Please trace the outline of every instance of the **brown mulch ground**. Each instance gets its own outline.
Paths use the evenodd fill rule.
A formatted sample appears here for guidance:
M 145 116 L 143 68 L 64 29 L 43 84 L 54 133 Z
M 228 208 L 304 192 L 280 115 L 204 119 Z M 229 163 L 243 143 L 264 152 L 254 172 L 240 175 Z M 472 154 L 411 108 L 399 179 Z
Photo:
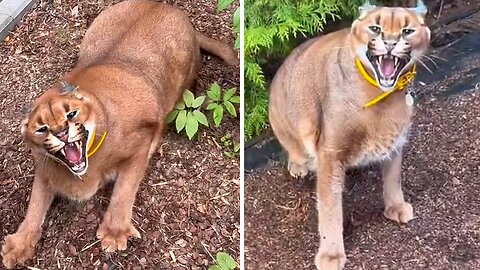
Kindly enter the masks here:
M 405 150 L 402 176 L 406 200 L 413 204 L 415 218 L 407 225 L 401 226 L 383 217 L 382 190 L 378 167 L 353 170 L 348 173 L 344 194 L 344 239 L 348 261 L 345 269 L 384 269 L 475 270 L 480 269 L 480 114 L 480 82 L 478 76 L 480 57 L 478 53 L 460 65 L 455 66 L 456 72 L 443 80 L 419 87 L 418 92 L 422 92 L 423 98 L 417 106 L 409 142 Z M 315 176 L 311 173 L 306 179 L 296 180 L 289 176 L 285 162 L 271 162 L 265 167 L 245 176 L 245 265 L 247 270 L 266 269 L 284 270 L 299 269 L 316 269 L 313 262 L 319 244 L 315 198 Z M 454 96 L 444 95 L 455 85 L 476 76 L 476 87 Z M 464 54 L 453 49 L 447 53 Z
M 131 242 L 127 251 L 109 255 L 104 254 L 95 238 L 96 230 L 107 207 L 112 186 L 103 189 L 87 203 L 76 203 L 58 199 L 49 212 L 44 225 L 44 231 L 37 247 L 34 259 L 28 262 L 28 266 L 45 269 L 205 269 L 213 263 L 213 256 L 219 251 L 226 251 L 239 261 L 239 159 L 224 158 L 219 138 L 228 132 L 232 133 L 235 141 L 239 141 L 239 119 L 228 119 L 221 127 L 202 131 L 199 140 L 192 142 L 171 130 L 151 162 L 147 175 L 140 187 L 134 209 L 134 223 L 142 235 L 142 239 Z M 42 1 L 23 18 L 18 26 L 0 45 L 0 155 L 0 239 L 15 231 L 25 215 L 34 173 L 33 164 L 28 151 L 21 141 L 19 126 L 22 108 L 73 66 L 76 60 L 80 42 L 87 27 L 101 10 L 113 1 L 94 0 L 90 1 Z M 234 8 L 219 14 L 215 11 L 216 1 L 170 0 L 169 3 L 177 6 L 188 13 L 196 29 L 232 45 L 235 37 L 231 29 L 231 24 Z M 195 90 L 202 93 L 215 80 L 223 87 L 239 87 L 239 67 L 228 67 L 215 57 L 204 55 L 203 64 Z

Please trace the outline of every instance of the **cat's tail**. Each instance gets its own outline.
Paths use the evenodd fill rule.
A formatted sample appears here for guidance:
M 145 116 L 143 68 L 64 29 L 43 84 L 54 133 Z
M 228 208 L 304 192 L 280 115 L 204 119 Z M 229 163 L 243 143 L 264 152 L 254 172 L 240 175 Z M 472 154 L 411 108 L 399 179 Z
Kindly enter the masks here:
M 200 48 L 210 53 L 219 57 L 223 60 L 230 65 L 239 65 L 239 60 L 237 52 L 236 52 L 226 44 L 197 32 L 196 37 L 199 44 Z

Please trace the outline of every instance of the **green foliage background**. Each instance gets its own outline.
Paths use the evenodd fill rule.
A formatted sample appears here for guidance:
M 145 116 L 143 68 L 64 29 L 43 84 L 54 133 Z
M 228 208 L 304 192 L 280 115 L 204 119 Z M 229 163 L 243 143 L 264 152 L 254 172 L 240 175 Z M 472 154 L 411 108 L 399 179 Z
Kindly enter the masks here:
M 244 11 L 245 29 L 244 33 L 245 81 L 244 93 L 245 109 L 245 124 L 244 128 L 246 140 L 260 133 L 266 127 L 268 118 L 268 91 L 262 66 L 274 57 L 285 56 L 294 48 L 294 38 L 300 35 L 308 36 L 322 31 L 327 21 L 354 17 L 362 0 L 245 0 Z

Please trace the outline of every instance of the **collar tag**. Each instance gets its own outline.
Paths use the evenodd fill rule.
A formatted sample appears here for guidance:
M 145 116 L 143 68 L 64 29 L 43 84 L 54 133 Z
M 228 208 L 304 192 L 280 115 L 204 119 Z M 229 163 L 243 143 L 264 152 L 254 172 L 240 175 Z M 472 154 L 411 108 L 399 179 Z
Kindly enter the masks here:
M 409 106 L 410 107 L 414 105 L 414 100 L 413 96 L 409 93 L 407 93 L 406 92 L 405 99 L 407 106 Z

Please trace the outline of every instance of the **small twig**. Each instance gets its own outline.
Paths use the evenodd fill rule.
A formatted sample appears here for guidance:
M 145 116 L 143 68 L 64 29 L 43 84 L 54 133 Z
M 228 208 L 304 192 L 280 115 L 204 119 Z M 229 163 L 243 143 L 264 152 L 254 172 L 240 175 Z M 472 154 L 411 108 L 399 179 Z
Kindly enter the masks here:
M 440 17 L 443 9 L 444 1 L 445 0 L 441 0 L 439 11 L 437 15 L 437 21 Z
M 162 182 L 153 184 L 150 186 L 155 186 L 153 187 L 157 186 L 161 186 L 169 184 L 171 181 L 165 181 L 167 182 Z
M 99 242 L 100 242 L 100 240 L 96 240 L 96 241 L 86 246 L 84 246 L 80 252 L 80 253 L 85 251 L 87 250 Z
M 174 263 L 175 261 L 176 263 L 176 257 L 172 250 L 169 250 L 169 252 L 170 256 Z
M 216 200 L 220 198 L 224 197 L 230 194 L 230 192 L 227 192 L 227 193 L 219 195 L 217 195 L 211 198 L 210 200 Z
M 201 240 L 201 243 L 205 250 L 207 252 L 214 262 L 216 262 L 215 258 L 213 257 L 211 253 L 207 250 L 206 246 Z
M 36 176 L 33 174 L 29 174 L 27 175 L 18 177 L 18 179 L 22 179 Z
M 273 200 L 272 202 L 275 207 L 285 210 L 294 210 L 298 209 L 298 208 L 301 204 L 301 199 L 299 199 L 297 203 L 296 201 L 293 207 L 285 206 L 273 203 Z

